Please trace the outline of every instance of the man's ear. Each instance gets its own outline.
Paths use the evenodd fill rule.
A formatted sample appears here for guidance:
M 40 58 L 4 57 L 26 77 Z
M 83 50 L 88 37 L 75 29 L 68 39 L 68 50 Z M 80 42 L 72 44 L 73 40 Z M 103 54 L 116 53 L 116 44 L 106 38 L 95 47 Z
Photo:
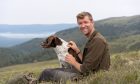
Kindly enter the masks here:
M 55 41 L 56 45 L 61 45 L 62 43 L 62 41 L 57 37 L 56 36 Z

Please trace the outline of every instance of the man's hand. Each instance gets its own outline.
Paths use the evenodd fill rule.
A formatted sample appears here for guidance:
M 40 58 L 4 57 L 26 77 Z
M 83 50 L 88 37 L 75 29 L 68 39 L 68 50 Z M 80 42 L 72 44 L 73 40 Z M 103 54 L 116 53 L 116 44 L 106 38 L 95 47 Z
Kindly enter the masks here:
M 67 54 L 65 58 L 66 62 L 67 62 L 72 65 L 75 65 L 76 61 L 74 57 L 70 54 Z
M 68 45 L 67 46 L 71 48 L 77 53 L 81 52 L 80 51 L 75 42 L 73 41 L 69 41 Z
M 65 58 L 66 62 L 67 62 L 72 65 L 80 72 L 81 72 L 80 66 L 82 65 L 76 61 L 74 57 L 70 54 L 67 54 Z

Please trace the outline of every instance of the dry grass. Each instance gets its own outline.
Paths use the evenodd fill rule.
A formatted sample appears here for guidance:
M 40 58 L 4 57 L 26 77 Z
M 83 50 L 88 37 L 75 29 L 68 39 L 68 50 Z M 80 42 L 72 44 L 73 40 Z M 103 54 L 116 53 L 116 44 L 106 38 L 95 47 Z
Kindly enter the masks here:
M 67 81 L 67 84 L 140 84 L 140 51 L 135 51 L 137 52 L 131 52 L 125 53 L 115 54 L 111 56 L 111 65 L 110 70 L 105 72 L 103 71 L 101 71 L 95 74 L 91 74 L 90 76 L 84 78 L 84 79 L 77 82 L 75 82 Z M 53 60 L 51 61 L 39 62 L 35 63 L 25 64 L 18 65 L 6 67 L 4 68 L 0 68 L 0 84 L 5 84 L 6 81 L 10 79 L 13 75 L 25 72 L 31 72 L 35 73 L 35 74 L 37 78 L 39 74 L 43 69 L 48 68 L 52 68 L 59 67 L 58 61 L 57 60 Z

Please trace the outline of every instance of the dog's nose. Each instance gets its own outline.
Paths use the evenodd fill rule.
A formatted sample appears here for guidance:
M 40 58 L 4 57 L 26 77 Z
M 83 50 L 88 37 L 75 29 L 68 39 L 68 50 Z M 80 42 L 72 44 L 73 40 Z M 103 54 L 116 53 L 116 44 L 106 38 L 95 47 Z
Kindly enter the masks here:
M 45 44 L 45 42 L 41 42 L 41 44 L 39 45 L 44 46 Z

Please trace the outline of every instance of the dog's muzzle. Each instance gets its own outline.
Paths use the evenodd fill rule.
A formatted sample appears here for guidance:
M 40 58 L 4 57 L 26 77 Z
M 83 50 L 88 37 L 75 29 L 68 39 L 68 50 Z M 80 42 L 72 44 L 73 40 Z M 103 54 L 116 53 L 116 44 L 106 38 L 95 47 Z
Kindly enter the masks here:
M 44 48 L 48 48 L 46 47 L 48 46 L 46 42 L 42 42 L 40 45 Z

